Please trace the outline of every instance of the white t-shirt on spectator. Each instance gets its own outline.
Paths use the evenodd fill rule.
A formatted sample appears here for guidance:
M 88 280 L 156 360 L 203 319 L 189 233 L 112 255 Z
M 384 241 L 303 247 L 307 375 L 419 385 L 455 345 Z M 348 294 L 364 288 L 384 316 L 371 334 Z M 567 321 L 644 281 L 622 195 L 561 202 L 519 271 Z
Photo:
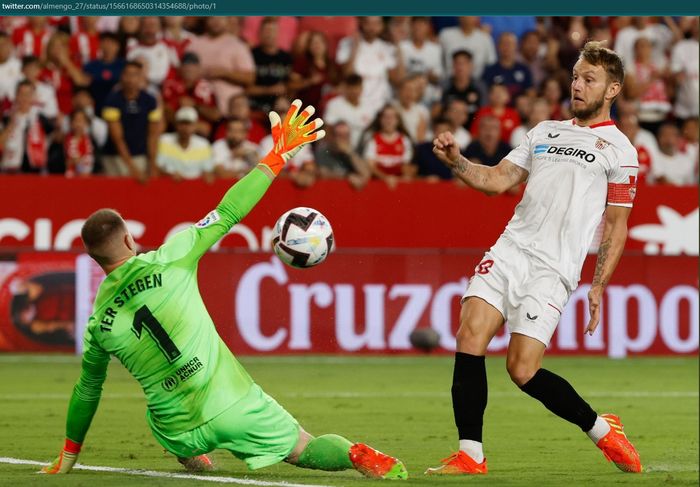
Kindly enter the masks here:
M 313 151 L 310 149 L 311 145 L 306 145 L 301 147 L 300 151 L 285 164 L 285 170 L 291 172 L 295 172 L 301 169 L 306 163 L 314 163 L 315 159 L 314 158 Z M 260 141 L 259 148 L 259 152 L 261 160 L 274 146 L 272 135 L 268 135 Z
M 651 180 L 655 181 L 663 177 L 669 183 L 676 186 L 697 185 L 697 181 L 695 177 L 697 161 L 697 153 L 695 147 L 691 145 L 687 145 L 683 151 L 679 150 L 672 156 L 667 155 L 660 151 L 654 156 L 651 172 Z
M 215 167 L 221 167 L 229 171 L 236 172 L 246 172 L 253 167 L 249 161 L 239 157 L 234 157 L 226 139 L 225 138 L 215 141 L 212 147 L 214 163 Z M 246 151 L 255 153 L 257 155 L 259 152 L 259 148 L 255 143 L 245 140 L 242 144 Z
M 618 32 L 615 42 L 614 49 L 622 59 L 626 69 L 634 63 L 634 45 L 637 39 L 643 36 L 649 39 L 652 44 L 652 62 L 657 68 L 662 69 L 667 66 L 668 62 L 666 53 L 673 42 L 673 32 L 665 25 L 656 23 L 647 25 L 644 29 L 639 30 L 632 26 L 625 27 Z
M 144 59 L 147 65 L 147 78 L 150 84 L 161 85 L 168 74 L 171 67 L 176 67 L 180 64 L 176 54 L 164 41 L 159 41 L 153 45 L 149 46 L 136 43 L 128 48 L 127 59 L 132 60 Z
M 372 106 L 361 103 L 357 106 L 353 105 L 343 96 L 336 96 L 327 102 L 323 118 L 324 122 L 328 125 L 333 125 L 342 121 L 348 124 L 351 132 L 351 141 L 353 148 L 356 148 L 361 138 L 362 134 L 372 121 L 377 108 L 369 108 Z
M 55 118 L 58 114 L 58 107 L 55 88 L 47 83 L 42 82 L 38 82 L 35 89 L 36 99 L 36 104 L 41 114 L 48 118 Z
M 443 49 L 445 60 L 446 71 L 448 74 L 452 72 L 452 56 L 454 52 L 461 50 L 466 50 L 470 52 L 472 56 L 473 66 L 473 77 L 477 79 L 481 77 L 485 66 L 493 64 L 497 61 L 496 50 L 492 37 L 487 33 L 479 29 L 474 29 L 469 35 L 465 35 L 463 31 L 458 27 L 451 27 L 443 29 L 440 33 L 439 39 Z
M 16 86 L 22 77 L 20 60 L 14 57 L 10 57 L 6 62 L 0 64 L 0 103 L 3 99 L 14 100 Z
M 657 141 L 653 133 L 647 130 L 640 128 L 632 142 L 638 154 L 639 168 L 639 173 L 640 179 L 643 177 L 650 178 L 655 158 L 659 151 Z
M 426 127 L 427 127 L 429 119 L 429 110 L 423 105 L 415 102 L 411 107 L 407 109 L 397 102 L 393 104 L 393 105 L 399 113 L 405 127 L 414 143 L 420 143 L 426 140 L 418 140 L 417 135 L 417 131 L 421 120 L 425 121 Z
M 680 118 L 698 117 L 700 104 L 699 98 L 700 90 L 699 78 L 700 50 L 698 41 L 693 39 L 679 41 L 673 48 L 671 58 L 671 71 L 674 73 L 683 73 L 685 77 L 684 81 L 678 87 L 674 109 L 674 114 Z
M 407 74 L 413 74 L 417 73 L 424 74 L 432 74 L 441 78 L 444 76 L 442 48 L 439 44 L 431 41 L 427 41 L 419 48 L 410 40 L 403 40 L 399 45 L 403 58 L 404 64 Z
M 376 39 L 370 43 L 360 38 L 352 70 L 363 78 L 362 104 L 380 108 L 391 98 L 391 88 L 389 82 L 389 71 L 397 66 L 396 47 L 380 39 Z M 354 38 L 346 37 L 340 41 L 336 56 L 336 63 L 345 65 L 350 59 Z

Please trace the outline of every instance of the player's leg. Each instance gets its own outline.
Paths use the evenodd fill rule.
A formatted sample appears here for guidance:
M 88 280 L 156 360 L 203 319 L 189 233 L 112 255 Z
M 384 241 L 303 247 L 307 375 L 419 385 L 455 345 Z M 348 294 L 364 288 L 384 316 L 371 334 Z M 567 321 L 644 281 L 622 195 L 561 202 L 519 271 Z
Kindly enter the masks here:
M 354 469 L 368 477 L 374 478 L 397 479 L 406 479 L 408 475 L 403 463 L 399 460 L 376 450 L 362 443 L 353 443 L 340 435 L 330 434 L 314 437 L 299 427 L 299 439 L 291 454 L 284 461 L 302 468 L 331 471 Z
M 548 331 L 543 339 L 542 328 L 526 327 L 514 324 L 507 354 L 507 369 L 512 381 L 524 392 L 543 403 L 546 408 L 558 416 L 580 427 L 597 446 L 601 449 L 608 460 L 613 460 L 620 469 L 631 472 L 641 471 L 641 466 L 637 452 L 624 434 L 618 417 L 613 415 L 598 415 L 591 407 L 576 391 L 570 383 L 560 376 L 541 367 L 545 346 L 551 336 Z M 546 313 L 538 316 L 532 315 L 541 322 L 546 322 Z M 527 336 L 518 331 L 529 332 L 538 337 Z M 556 322 L 551 326 L 552 334 Z
M 483 419 L 488 395 L 485 356 L 488 344 L 504 323 L 504 315 L 491 302 L 497 303 L 501 298 L 489 287 L 479 283 L 476 279 L 471 279 L 470 292 L 482 294 L 486 299 L 476 295 L 468 296 L 463 302 L 460 314 L 460 326 L 457 333 L 457 350 L 455 356 L 451 393 L 455 423 L 459 434 L 459 451 L 443 461 L 443 465 L 426 470 L 426 474 L 481 474 L 487 472 L 482 443 Z

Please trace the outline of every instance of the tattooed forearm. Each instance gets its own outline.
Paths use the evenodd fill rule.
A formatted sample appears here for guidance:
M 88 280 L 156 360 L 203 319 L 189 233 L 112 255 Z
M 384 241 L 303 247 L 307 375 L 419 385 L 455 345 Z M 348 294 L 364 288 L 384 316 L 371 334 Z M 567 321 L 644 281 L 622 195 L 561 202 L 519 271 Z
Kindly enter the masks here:
M 479 164 L 474 164 L 461 155 L 452 167 L 454 173 L 458 176 L 465 182 L 476 189 L 481 190 L 488 190 L 491 177 L 490 176 L 490 168 Z
M 607 284 L 607 279 L 604 279 L 603 270 L 608 259 L 609 252 L 612 244 L 612 237 L 610 236 L 600 244 L 598 252 L 598 256 L 595 270 L 592 285 L 593 287 L 600 286 L 605 287 Z

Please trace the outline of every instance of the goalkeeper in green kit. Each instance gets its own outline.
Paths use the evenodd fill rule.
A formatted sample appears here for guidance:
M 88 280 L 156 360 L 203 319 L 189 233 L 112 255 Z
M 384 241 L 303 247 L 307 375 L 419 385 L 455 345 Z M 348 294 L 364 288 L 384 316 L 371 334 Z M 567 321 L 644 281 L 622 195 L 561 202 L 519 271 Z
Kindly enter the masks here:
M 354 469 L 371 478 L 407 479 L 406 469 L 400 461 L 361 443 L 353 443 L 337 435 L 310 436 L 292 416 L 258 386 L 221 340 L 200 296 L 197 281 L 197 268 L 200 258 L 256 205 L 288 160 L 303 146 L 324 137 L 321 119 L 310 120 L 315 110 L 311 105 L 300 113 L 301 102 L 295 99 L 283 122 L 275 112 L 270 113 L 274 147 L 251 172 L 230 188 L 217 207 L 198 223 L 172 237 L 157 250 L 136 256 L 136 246 L 121 216 L 113 210 L 103 209 L 92 214 L 84 224 L 81 235 L 88 253 L 108 275 L 99 288 L 85 335 L 81 374 L 69 402 L 64 449 L 54 462 L 41 470 L 46 474 L 68 473 L 74 465 L 99 402 L 110 356 L 115 355 L 142 386 L 148 402 L 147 419 L 155 438 L 190 471 L 212 470 L 213 466 L 206 453 L 219 448 L 228 450 L 254 470 L 283 461 L 304 468 L 332 471 Z

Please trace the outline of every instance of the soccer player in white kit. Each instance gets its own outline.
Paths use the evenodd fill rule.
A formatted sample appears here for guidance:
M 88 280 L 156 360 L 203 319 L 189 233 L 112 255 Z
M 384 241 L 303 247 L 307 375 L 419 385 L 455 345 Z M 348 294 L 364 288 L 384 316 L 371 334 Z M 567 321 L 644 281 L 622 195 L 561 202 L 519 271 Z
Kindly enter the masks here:
M 504 232 L 477 266 L 462 301 L 451 397 L 459 436 L 459 451 L 444 460 L 441 466 L 428 469 L 427 474 L 459 475 L 488 473 L 482 446 L 483 415 L 487 402 L 487 383 L 484 357 L 490 341 L 507 320 L 511 334 L 507 355 L 507 370 L 514 383 L 524 392 L 542 402 L 547 409 L 581 428 L 616 466 L 625 472 L 641 472 L 640 456 L 625 435 L 619 418 L 611 414 L 597 414 L 565 379 L 541 367 L 543 355 L 571 293 L 578 285 L 581 269 L 596 228 L 604 214 L 605 223 L 589 298 L 590 320 L 585 331 L 592 335 L 599 323 L 601 296 L 622 254 L 627 234 L 627 222 L 635 195 L 638 166 L 636 150 L 610 119 L 610 107 L 622 89 L 625 69 L 619 56 L 599 42 L 587 42 L 572 70 L 571 107 L 575 119 L 564 121 L 544 121 L 529 131 L 524 141 L 493 168 L 472 163 L 462 156 L 451 132 L 440 134 L 434 141 L 434 152 L 460 179 L 473 188 L 488 194 L 502 193 L 515 185 L 527 181 L 524 194 Z

